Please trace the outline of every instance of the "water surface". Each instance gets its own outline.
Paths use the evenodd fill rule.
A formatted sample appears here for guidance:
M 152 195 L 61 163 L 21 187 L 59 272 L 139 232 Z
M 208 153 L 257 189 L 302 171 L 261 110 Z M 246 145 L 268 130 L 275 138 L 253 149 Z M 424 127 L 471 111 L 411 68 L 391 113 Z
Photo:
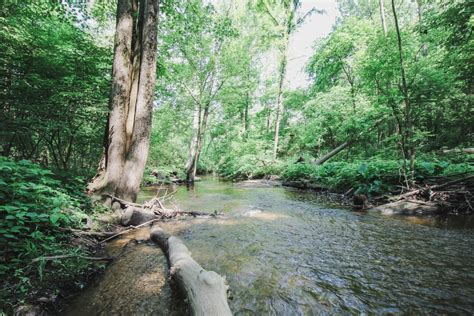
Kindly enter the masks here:
M 474 313 L 474 223 L 471 217 L 430 218 L 408 217 L 390 217 L 368 213 L 356 213 L 329 203 L 310 192 L 304 192 L 275 187 L 247 187 L 211 179 L 204 179 L 191 190 L 181 187 L 177 188 L 175 203 L 183 210 L 189 210 L 225 213 L 221 218 L 181 220 L 166 223 L 164 228 L 183 238 L 194 257 L 205 269 L 212 270 L 226 276 L 232 292 L 231 308 L 235 315 L 302 315 L 325 314 L 431 314 L 435 313 L 470 314 Z M 150 298 L 143 313 L 166 314 L 171 310 L 164 310 Z M 155 196 L 157 188 L 148 188 L 141 193 L 141 200 Z M 164 298 L 172 303 L 170 295 Z

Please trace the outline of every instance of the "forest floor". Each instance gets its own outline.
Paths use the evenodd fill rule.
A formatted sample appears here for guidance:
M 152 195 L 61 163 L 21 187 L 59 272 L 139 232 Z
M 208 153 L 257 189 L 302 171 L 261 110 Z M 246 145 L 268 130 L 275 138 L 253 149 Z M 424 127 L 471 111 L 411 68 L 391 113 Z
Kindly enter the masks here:
M 90 218 L 88 225 L 94 228 L 80 229 L 68 229 L 70 236 L 69 246 L 81 249 L 81 254 L 62 255 L 40 258 L 44 261 L 43 272 L 39 275 L 30 275 L 29 283 L 33 289 L 22 300 L 14 309 L 14 315 L 60 315 L 67 307 L 72 298 L 74 297 L 93 281 L 97 279 L 105 270 L 109 262 L 115 259 L 109 256 L 102 240 L 117 233 L 115 231 L 123 229 L 111 220 L 114 217 L 107 214 L 101 214 Z

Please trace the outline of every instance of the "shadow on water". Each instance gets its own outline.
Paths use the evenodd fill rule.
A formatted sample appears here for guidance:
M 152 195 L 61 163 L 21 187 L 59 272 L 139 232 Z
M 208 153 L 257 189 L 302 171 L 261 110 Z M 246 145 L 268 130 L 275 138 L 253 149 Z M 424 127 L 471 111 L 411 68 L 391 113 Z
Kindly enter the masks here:
M 183 238 L 193 253 L 193 257 L 205 268 L 226 275 L 232 293 L 231 308 L 236 315 L 284 315 L 366 313 L 385 314 L 400 313 L 417 314 L 421 313 L 470 314 L 474 311 L 474 234 L 472 217 L 429 218 L 411 217 L 387 217 L 375 214 L 354 213 L 319 198 L 312 193 L 289 190 L 282 188 L 242 187 L 212 179 L 204 179 L 191 190 L 182 187 L 176 188 L 176 201 L 181 209 L 211 212 L 216 211 L 225 213 L 225 218 L 180 220 L 163 224 L 165 229 Z M 129 314 L 171 314 L 184 312 L 175 306 L 183 303 L 173 301 L 170 288 L 162 282 L 166 271 L 164 258 L 158 249 L 147 245 L 136 245 L 116 263 L 111 266 L 90 299 L 99 301 L 96 310 L 125 311 Z M 156 188 L 147 188 L 141 194 L 140 199 L 148 199 L 156 194 Z M 125 271 L 131 267 L 135 270 L 130 276 Z M 136 299 L 127 305 L 127 296 Z M 122 281 L 113 280 L 125 275 Z M 89 316 L 101 313 L 90 312 Z

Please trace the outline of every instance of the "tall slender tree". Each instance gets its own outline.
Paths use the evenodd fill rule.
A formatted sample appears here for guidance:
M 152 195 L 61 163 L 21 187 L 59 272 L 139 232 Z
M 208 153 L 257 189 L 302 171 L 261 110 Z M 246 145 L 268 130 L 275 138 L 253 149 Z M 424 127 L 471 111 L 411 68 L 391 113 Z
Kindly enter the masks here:
M 384 4 L 384 0 L 379 0 L 379 7 L 381 19 L 382 28 L 383 28 L 384 35 L 387 35 L 387 27 L 385 15 Z
M 278 36 L 280 39 L 278 45 L 279 60 L 278 69 L 277 94 L 277 102 L 275 112 L 275 126 L 274 133 L 273 156 L 274 161 L 277 158 L 279 142 L 280 128 L 281 121 L 284 111 L 283 96 L 284 84 L 288 61 L 288 51 L 291 34 L 296 30 L 297 26 L 304 22 L 306 18 L 313 13 L 319 11 L 313 8 L 299 17 L 298 11 L 301 6 L 301 0 L 260 0 L 259 4 L 262 9 L 268 16 L 279 33 Z
M 391 2 L 394 19 L 397 38 L 397 44 L 399 56 L 399 61 L 401 81 L 401 91 L 403 95 L 404 108 L 405 124 L 405 128 L 403 137 L 405 146 L 405 155 L 407 155 L 410 161 L 409 171 L 410 175 L 410 182 L 414 181 L 415 148 L 412 143 L 412 139 L 414 132 L 413 128 L 412 115 L 411 103 L 409 95 L 408 87 L 404 62 L 402 42 L 400 29 L 397 14 L 394 0 L 391 1 Z M 409 185 L 407 182 L 407 186 Z

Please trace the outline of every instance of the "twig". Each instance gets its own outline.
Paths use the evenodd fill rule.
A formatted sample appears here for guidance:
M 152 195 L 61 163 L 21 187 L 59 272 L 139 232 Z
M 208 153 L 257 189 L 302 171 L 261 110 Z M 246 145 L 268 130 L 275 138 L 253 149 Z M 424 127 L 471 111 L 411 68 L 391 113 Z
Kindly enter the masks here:
M 74 234 L 79 235 L 91 236 L 98 237 L 106 237 L 110 236 L 114 234 L 114 232 L 102 232 L 86 231 L 75 229 L 69 229 L 71 230 L 65 229 L 65 231 L 70 231 Z
M 161 217 L 159 217 L 146 222 L 128 229 L 122 231 L 103 240 L 98 243 L 101 244 L 102 244 L 108 241 L 126 233 L 139 228 L 144 227 L 157 221 L 161 219 Z
M 126 201 L 124 200 L 109 194 L 107 194 L 105 195 L 121 203 L 122 205 L 129 206 L 143 207 L 143 205 L 137 203 L 129 202 L 131 201 Z
M 33 263 L 40 261 L 47 261 L 59 259 L 73 258 L 75 257 L 90 260 L 102 261 L 105 260 L 113 260 L 113 258 L 107 257 L 93 257 L 85 256 L 77 254 L 73 254 L 75 255 L 60 255 L 43 257 L 39 257 L 32 260 L 32 264 Z
M 406 202 L 418 204 L 423 205 L 432 206 L 432 204 L 421 201 L 411 200 L 406 200 Z
M 443 184 L 431 187 L 430 189 L 434 191 L 438 191 L 444 188 L 467 180 L 474 179 L 474 175 L 470 175 L 470 176 L 465 177 L 451 181 L 447 182 Z

